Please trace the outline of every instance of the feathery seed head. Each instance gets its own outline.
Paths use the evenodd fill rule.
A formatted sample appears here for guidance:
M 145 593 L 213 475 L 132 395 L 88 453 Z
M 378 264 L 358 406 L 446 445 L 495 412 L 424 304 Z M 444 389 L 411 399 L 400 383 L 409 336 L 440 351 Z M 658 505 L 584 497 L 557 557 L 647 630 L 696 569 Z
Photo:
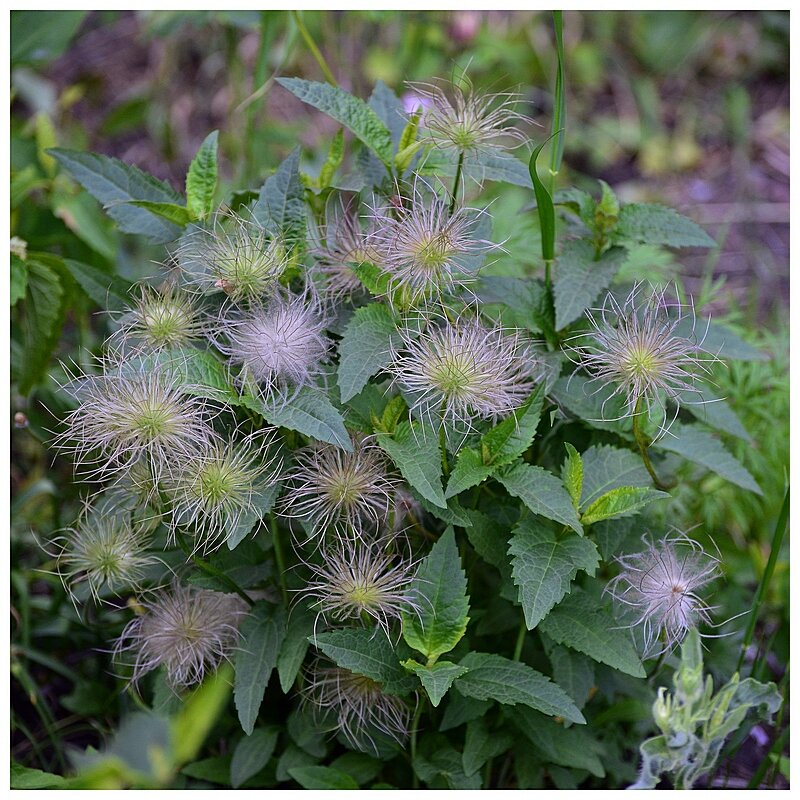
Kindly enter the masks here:
M 325 334 L 326 320 L 321 303 L 310 291 L 300 295 L 276 295 L 267 306 L 256 306 L 244 312 L 236 312 L 223 319 L 219 328 L 218 346 L 233 363 L 242 365 L 242 380 L 252 381 L 265 400 L 284 398 L 304 385 L 310 385 L 321 372 L 330 348 L 330 342 Z
M 279 238 L 272 238 L 262 226 L 254 220 L 248 220 L 230 210 L 216 214 L 211 229 L 198 229 L 186 236 L 177 255 L 188 284 L 196 286 L 203 292 L 222 291 L 235 302 L 258 300 L 275 291 L 288 264 L 288 257 L 284 243 Z
M 409 205 L 393 206 L 374 209 L 372 216 L 373 231 L 367 240 L 377 255 L 377 265 L 388 275 L 390 288 L 412 303 L 428 300 L 435 300 L 474 279 L 488 252 L 497 246 L 491 242 L 477 237 L 475 233 L 481 215 L 488 212 L 482 210 L 459 207 L 450 215 L 449 201 L 432 194 L 427 200 L 416 186 Z
M 538 365 L 518 331 L 506 331 L 497 327 L 488 328 L 478 321 L 469 320 L 453 323 L 445 320 L 438 324 L 431 325 L 420 335 L 401 331 L 404 340 L 402 347 L 394 352 L 393 360 L 388 369 L 393 374 L 397 385 L 412 396 L 413 408 L 429 415 L 436 411 L 448 422 L 469 424 L 473 418 L 490 419 L 509 413 L 520 406 L 530 394 L 535 382 L 534 375 Z
M 459 85 L 440 81 L 436 83 L 408 83 L 409 88 L 415 93 L 423 109 L 422 125 L 437 148 L 468 154 L 505 146 L 513 141 L 515 147 L 527 140 L 525 135 L 515 124 L 528 119 L 514 110 L 521 97 L 515 93 L 480 94 L 475 92 L 469 80 L 464 75 Z
M 391 619 L 401 619 L 403 613 L 412 613 L 420 609 L 410 585 L 415 577 L 415 564 L 398 553 L 389 551 L 387 540 L 371 542 L 342 539 L 321 550 L 321 564 L 308 563 L 314 575 L 303 589 L 298 590 L 299 598 L 313 600 L 312 605 L 324 619 L 328 614 L 335 622 L 372 617 L 388 636 Z
M 294 465 L 287 475 L 287 491 L 282 500 L 281 511 L 284 515 L 308 520 L 316 533 L 321 534 L 331 527 L 342 537 L 358 536 L 366 528 L 374 530 L 386 519 L 398 481 L 390 476 L 385 454 L 378 446 L 370 442 L 356 439 L 351 454 L 333 445 L 323 444 L 312 445 L 296 452 Z
M 214 441 L 216 435 L 211 426 L 212 412 L 206 400 L 186 394 L 178 374 L 167 365 L 131 365 L 109 358 L 101 362 L 104 370 L 100 375 L 82 375 L 66 387 L 79 402 L 78 407 L 67 415 L 65 422 L 66 430 L 56 437 L 56 445 L 75 454 L 78 460 L 95 465 L 93 472 L 100 480 L 125 471 L 142 461 L 148 465 L 155 483 L 172 468 L 175 459 L 191 457 Z
M 616 558 L 622 570 L 605 588 L 619 605 L 621 615 L 634 617 L 629 626 L 641 639 L 644 656 L 649 657 L 672 649 L 682 641 L 687 632 L 701 623 L 709 623 L 712 609 L 697 593 L 719 576 L 718 560 L 704 551 L 698 543 L 685 535 L 681 534 L 665 538 L 656 543 L 648 542 L 645 551 Z
M 120 338 L 123 343 L 131 342 L 155 351 L 183 346 L 202 335 L 202 327 L 192 297 L 174 286 L 169 286 L 162 291 L 157 290 L 149 286 L 142 286 L 134 307 L 122 319 L 120 328 L 112 338 Z
M 216 440 L 199 457 L 183 461 L 165 482 L 165 489 L 173 509 L 171 528 L 190 526 L 193 530 L 198 548 L 205 552 L 217 547 L 236 530 L 241 520 L 252 513 L 260 496 L 273 487 L 281 467 L 280 462 L 268 452 L 272 439 L 271 434 L 261 431 L 240 441 L 223 442 Z
M 384 693 L 379 683 L 367 677 L 339 667 L 325 666 L 317 662 L 307 674 L 307 683 L 303 693 L 304 701 L 311 704 L 319 717 L 333 718 L 333 728 L 339 730 L 353 747 L 359 750 L 377 752 L 373 737 L 375 733 L 382 733 L 402 744 L 408 736 L 409 708 L 401 698 Z
M 694 310 L 666 300 L 665 289 L 654 289 L 642 298 L 642 286 L 637 283 L 622 305 L 609 293 L 602 308 L 587 314 L 591 330 L 575 337 L 576 344 L 571 347 L 579 367 L 584 368 L 602 388 L 609 383 L 616 386 L 612 396 L 623 396 L 627 415 L 636 415 L 645 411 L 649 414 L 655 408 L 665 411 L 665 398 L 679 406 L 685 393 L 697 395 L 697 402 L 702 402 L 701 391 L 697 384 L 702 374 L 710 372 L 708 365 L 719 359 L 702 348 L 703 341 L 696 336 Z M 691 319 L 691 332 L 685 336 L 681 322 Z
M 246 604 L 237 596 L 175 584 L 170 591 L 161 591 L 150 601 L 143 602 L 145 613 L 129 622 L 116 643 L 115 653 L 118 657 L 127 652 L 133 653 L 133 682 L 137 682 L 145 674 L 164 665 L 168 683 L 175 689 L 181 689 L 201 682 L 206 672 L 215 670 L 228 656 L 238 641 L 238 625 L 247 612 Z
M 132 520 L 130 514 L 117 513 L 109 509 L 93 509 L 87 504 L 82 513 L 76 528 L 68 528 L 63 535 L 52 540 L 59 550 L 56 554 L 57 568 L 67 590 L 74 598 L 75 590 L 80 584 L 85 583 L 95 601 L 99 601 L 100 592 L 105 588 L 114 593 L 122 589 L 137 589 L 148 568 L 159 560 L 147 551 L 151 538 L 143 524 Z

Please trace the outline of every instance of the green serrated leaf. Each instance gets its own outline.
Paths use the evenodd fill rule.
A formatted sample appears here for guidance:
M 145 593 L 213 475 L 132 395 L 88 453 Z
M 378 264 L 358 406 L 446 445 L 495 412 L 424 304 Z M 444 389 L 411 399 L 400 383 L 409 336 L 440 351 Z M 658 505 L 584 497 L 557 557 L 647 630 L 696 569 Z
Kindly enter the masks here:
M 309 641 L 341 667 L 379 682 L 387 693 L 401 695 L 409 693 L 417 685 L 414 677 L 404 670 L 400 663 L 401 653 L 398 653 L 384 633 L 378 629 L 346 628 L 318 633 L 309 637 Z
M 144 209 L 155 215 L 160 217 L 175 225 L 183 227 L 190 223 L 193 219 L 189 210 L 184 206 L 171 203 L 147 201 L 148 200 L 132 200 L 127 202 L 129 205 Z
M 676 247 L 716 247 L 716 243 L 699 225 L 690 219 L 681 215 L 673 209 L 659 205 L 631 203 L 623 207 L 619 214 L 619 219 L 613 234 L 615 241 L 631 241 L 649 244 L 660 244 Z
M 425 656 L 431 665 L 439 656 L 452 650 L 464 635 L 468 621 L 469 599 L 466 593 L 467 583 L 456 544 L 453 528 L 448 527 L 422 562 L 411 588 L 419 608 L 403 615 L 403 636 L 407 644 Z
M 486 465 L 480 452 L 472 448 L 462 447 L 458 452 L 455 465 L 449 477 L 444 497 L 449 499 L 470 488 L 480 483 L 494 473 L 497 468 L 494 464 Z
M 581 517 L 581 523 L 585 526 L 607 519 L 629 516 L 636 514 L 643 508 L 655 500 L 671 496 L 667 493 L 655 490 L 649 487 L 618 487 L 603 495 L 586 508 Z
M 512 559 L 512 574 L 514 582 L 519 588 L 519 601 L 522 605 L 528 630 L 535 628 L 550 611 L 570 590 L 571 583 L 580 569 L 593 576 L 600 560 L 597 548 L 591 540 L 569 533 L 560 536 L 552 527 L 528 516 L 514 528 L 508 552 Z
M 278 83 L 304 102 L 316 108 L 341 123 L 374 152 L 387 167 L 391 167 L 393 151 L 392 139 L 390 131 L 373 110 L 363 101 L 338 88 L 325 83 L 309 81 L 295 78 L 276 78 Z
M 595 676 L 594 661 L 587 656 L 565 647 L 552 643 L 548 637 L 541 635 L 544 646 L 554 674 L 558 675 L 559 683 L 573 699 L 578 707 L 582 709 L 585 705 L 595 684 Z
M 178 205 L 182 200 L 181 196 L 169 186 L 135 167 L 103 155 L 69 150 L 61 148 L 53 148 L 48 151 L 89 193 L 102 203 L 105 210 L 123 232 L 144 235 L 157 243 L 173 241 L 180 235 L 180 227 L 170 223 L 144 208 L 138 208 L 129 201 L 141 200 Z
M 530 447 L 535 435 L 540 419 L 545 390 L 541 383 L 534 391 L 530 398 L 517 410 L 481 437 L 481 452 L 484 463 L 499 467 L 512 463 Z
M 442 509 L 447 507 L 441 483 L 442 467 L 438 438 L 432 428 L 416 422 L 412 424 L 404 421 L 398 424 L 392 436 L 384 433 L 376 433 L 376 439 L 379 445 L 390 457 L 406 480 L 426 499 Z
M 402 662 L 404 667 L 418 676 L 430 699 L 433 706 L 437 707 L 451 686 L 454 680 L 467 672 L 467 668 L 448 661 L 439 661 L 429 666 L 423 665 L 412 659 Z
M 539 629 L 556 642 L 562 644 L 634 677 L 645 677 L 646 673 L 634 648 L 628 632 L 620 628 L 612 615 L 581 591 L 574 590 L 539 624 Z
M 275 173 L 264 182 L 252 211 L 254 220 L 276 235 L 280 235 L 289 242 L 303 242 L 306 235 L 306 211 L 304 191 L 299 172 L 300 147 L 296 147 L 279 166 Z
M 240 739 L 234 750 L 230 765 L 230 785 L 235 789 L 240 787 L 251 777 L 258 773 L 268 762 L 276 747 L 279 732 L 277 728 L 271 727 L 254 730 L 251 734 Z
M 717 356 L 722 359 L 726 359 L 750 361 L 768 360 L 769 356 L 766 352 L 760 351 L 742 339 L 727 326 L 704 319 L 694 320 L 691 315 L 686 315 L 676 327 L 673 332 L 675 336 L 682 336 L 690 339 L 697 336 L 697 331 L 701 332 L 702 344 L 704 350 Z
M 760 495 L 762 491 L 749 472 L 725 447 L 714 435 L 698 426 L 675 423 L 670 428 L 669 433 L 653 444 L 653 448 L 660 449 L 675 453 L 692 462 L 707 468 L 736 485 Z
M 253 732 L 255 724 L 269 679 L 274 668 L 286 633 L 286 613 L 284 607 L 271 605 L 261 599 L 252 608 L 240 627 L 241 641 L 235 657 L 235 670 L 234 699 L 240 722 L 245 733 L 249 735 Z
M 344 154 L 344 131 L 341 127 L 333 137 L 326 160 L 320 171 L 317 183 L 318 188 L 323 189 L 329 187 L 332 179 L 336 171 L 342 163 Z
M 580 507 L 585 508 L 610 491 L 620 486 L 648 487 L 652 486 L 652 481 L 646 470 L 639 455 L 633 452 L 608 445 L 597 445 L 591 447 L 583 453 L 584 477 Z
M 460 661 L 470 671 L 456 680 L 456 686 L 463 694 L 481 700 L 492 699 L 506 705 L 522 704 L 552 716 L 560 716 L 572 722 L 585 724 L 586 720 L 567 694 L 547 677 L 522 662 L 514 661 L 495 654 L 471 652 Z
M 521 706 L 508 710 L 508 717 L 525 737 L 530 741 L 545 761 L 573 768 L 587 770 L 598 778 L 605 775 L 602 758 L 605 753 L 603 745 L 595 739 L 587 729 L 574 726 L 567 728 L 537 712 Z
M 610 285 L 626 258 L 626 250 L 620 247 L 609 249 L 597 260 L 592 242 L 582 239 L 566 241 L 557 262 L 553 287 L 556 318 L 556 329 L 560 330 L 581 317 L 586 309 L 592 306 L 602 291 Z
M 573 506 L 577 509 L 579 508 L 582 491 L 584 470 L 583 461 L 580 455 L 574 447 L 569 443 L 565 443 L 565 445 L 568 455 L 562 467 L 562 480 L 573 502 Z
M 717 397 L 708 387 L 697 387 L 699 391 L 681 393 L 680 399 L 682 407 L 688 411 L 699 421 L 716 429 L 730 434 L 745 441 L 752 442 L 752 438 L 743 425 L 741 421 L 726 401 Z
M 347 326 L 339 346 L 340 359 L 337 376 L 342 402 L 346 402 L 361 391 L 371 376 L 389 364 L 391 360 L 392 347 L 401 341 L 396 325 L 388 308 L 384 304 L 374 303 L 357 309 Z
M 404 109 L 403 101 L 382 81 L 378 79 L 368 101 L 368 105 L 376 114 L 390 132 L 394 148 L 397 149 L 401 140 L 405 125 L 407 116 Z
M 29 768 L 17 763 L 12 762 L 10 773 L 10 788 L 17 790 L 26 790 L 57 789 L 67 781 L 63 776 L 44 772 L 43 770 Z
M 27 268 L 25 262 L 15 254 L 11 254 L 10 265 L 10 304 L 12 307 L 21 299 L 25 296 L 27 288 L 28 274 Z
M 307 386 L 300 389 L 290 402 L 280 407 L 269 407 L 259 400 L 250 396 L 239 397 L 240 402 L 260 414 L 271 424 L 278 427 L 284 427 L 298 432 L 313 439 L 337 445 L 348 452 L 352 452 L 352 441 L 344 425 L 343 417 L 322 390 L 314 387 Z
M 348 774 L 332 767 L 317 765 L 290 767 L 288 771 L 289 775 L 305 789 L 321 790 L 358 789 L 358 783 Z
M 186 178 L 186 206 L 192 219 L 204 219 L 210 215 L 214 209 L 214 198 L 217 186 L 218 176 L 217 154 L 218 150 L 218 131 L 213 131 L 204 140 L 190 165 Z
M 551 473 L 540 467 L 519 462 L 498 472 L 497 479 L 513 497 L 519 497 L 530 511 L 566 525 L 582 536 L 583 531 L 575 509 L 568 493 L 559 479 Z
M 513 746 L 513 739 L 507 731 L 490 731 L 485 719 L 478 719 L 469 722 L 466 729 L 464 749 L 462 756 L 463 767 L 466 775 L 470 776 L 478 772 L 489 759 L 499 756 Z
M 64 264 L 86 294 L 90 298 L 103 309 L 114 310 L 121 310 L 127 307 L 130 301 L 130 291 L 132 284 L 115 273 L 109 273 L 92 265 L 70 259 L 64 259 Z
M 498 149 L 489 149 L 469 156 L 465 161 L 463 168 L 465 176 L 474 181 L 481 184 L 487 181 L 500 182 L 533 190 L 530 173 L 527 165 L 512 155 Z M 425 173 L 454 176 L 457 166 L 456 162 L 436 160 L 432 156 L 425 163 Z
M 271 485 L 264 485 L 255 489 L 251 497 L 250 506 L 247 510 L 234 518 L 226 526 L 228 533 L 225 541 L 229 550 L 234 550 L 253 530 L 254 526 L 270 512 L 280 492 L 281 484 L 277 482 Z

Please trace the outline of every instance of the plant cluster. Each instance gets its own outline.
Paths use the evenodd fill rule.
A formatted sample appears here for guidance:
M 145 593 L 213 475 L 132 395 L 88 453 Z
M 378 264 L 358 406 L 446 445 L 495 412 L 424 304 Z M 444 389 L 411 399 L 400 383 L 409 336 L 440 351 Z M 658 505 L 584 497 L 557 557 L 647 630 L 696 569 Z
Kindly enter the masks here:
M 158 718 L 211 673 L 233 663 L 233 699 L 242 731 L 230 751 L 181 766 L 188 779 L 264 787 L 291 780 L 309 788 L 378 785 L 449 787 L 575 785 L 604 777 L 607 763 L 622 762 L 625 744 L 598 735 L 602 711 L 619 696 L 643 696 L 648 667 L 713 623 L 708 591 L 723 567 L 687 534 L 662 530 L 679 468 L 688 462 L 752 493 L 761 489 L 711 430 L 731 431 L 733 413 L 708 381 L 710 364 L 749 353 L 730 330 L 697 317 L 677 287 L 614 283 L 637 246 L 710 247 L 715 243 L 692 221 L 661 205 L 621 204 L 605 183 L 598 199 L 576 188 L 552 194 L 536 171 L 537 147 L 527 165 L 514 156 L 529 125 L 510 95 L 483 95 L 467 83 L 411 85 L 419 106 L 412 112 L 382 83 L 365 102 L 332 85 L 280 77 L 279 85 L 342 125 L 314 174 L 301 169 L 300 149 L 292 152 L 257 192 L 234 193 L 218 205 L 217 134 L 208 135 L 188 170 L 185 196 L 142 172 L 105 156 L 55 148 L 48 152 L 104 205 L 121 230 L 167 245 L 164 263 L 144 285 L 120 289 L 86 266 L 79 274 L 126 301 L 100 354 L 68 375 L 60 392 L 69 406 L 54 444 L 72 458 L 89 494 L 81 518 L 49 547 L 75 605 L 104 604 L 128 615 L 113 647 L 115 668 Z M 535 278 L 515 264 L 515 253 L 494 238 L 488 184 L 528 189 L 538 206 L 519 213 L 538 220 L 545 274 Z M 141 786 L 160 782 L 158 765 L 144 759 L 117 780 Z M 744 718 L 715 727 L 702 772 L 710 771 L 722 741 Z

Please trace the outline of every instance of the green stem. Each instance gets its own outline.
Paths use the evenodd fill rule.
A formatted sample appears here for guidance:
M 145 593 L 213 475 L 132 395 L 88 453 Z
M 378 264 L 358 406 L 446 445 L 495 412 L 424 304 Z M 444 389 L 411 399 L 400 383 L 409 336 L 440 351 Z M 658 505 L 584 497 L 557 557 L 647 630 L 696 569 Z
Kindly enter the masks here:
M 760 610 L 766 596 L 767 588 L 771 580 L 778 558 L 788 521 L 789 507 L 789 489 L 787 488 L 784 500 L 773 536 L 771 545 L 771 549 L 767 564 L 760 580 L 747 628 L 743 641 L 736 671 L 740 672 L 743 665 L 747 650 L 752 641 Z
M 526 621 L 523 614 L 519 628 L 512 661 L 520 661 L 522 650 L 527 629 Z
M 324 57 L 311 36 L 302 19 L 298 11 L 290 11 L 291 15 L 297 26 L 303 39 L 320 68 L 326 80 L 334 87 L 339 86 Z
M 252 607 L 255 603 L 252 599 L 239 585 L 223 572 L 215 567 L 205 560 L 193 554 L 182 533 L 177 532 L 176 536 L 180 547 L 188 557 L 199 569 L 207 574 L 216 578 L 226 585 Z
M 286 571 L 281 539 L 279 533 L 277 519 L 274 513 L 270 513 L 270 527 L 272 535 L 273 545 L 280 586 L 284 603 L 288 608 L 288 594 L 286 582 Z
M 656 473 L 648 453 L 650 442 L 647 436 L 641 428 L 640 420 L 642 415 L 642 400 L 638 399 L 635 406 L 632 420 L 633 432 L 637 445 L 645 466 L 654 484 L 658 489 L 665 490 L 669 487 L 663 483 Z
M 443 475 L 448 478 L 450 472 L 448 459 L 447 456 L 447 446 L 445 426 L 443 420 L 442 422 L 439 435 L 439 441 L 441 452 Z
M 453 216 L 457 202 L 457 197 L 462 175 L 464 158 L 464 153 L 462 150 L 459 155 L 453 187 L 450 207 L 449 210 L 449 216 Z
M 412 789 L 419 789 L 419 779 L 415 769 L 414 764 L 416 758 L 418 731 L 424 703 L 424 699 L 421 699 L 418 703 L 412 722 L 410 737 L 410 749 L 412 773 Z

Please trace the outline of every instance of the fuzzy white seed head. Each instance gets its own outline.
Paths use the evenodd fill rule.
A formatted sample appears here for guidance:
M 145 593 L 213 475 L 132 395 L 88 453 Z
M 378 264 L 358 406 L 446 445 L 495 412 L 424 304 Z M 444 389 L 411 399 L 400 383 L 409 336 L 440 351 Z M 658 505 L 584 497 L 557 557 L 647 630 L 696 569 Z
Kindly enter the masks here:
M 196 549 L 206 552 L 216 548 L 238 529 L 239 525 L 249 519 L 251 528 L 255 518 L 255 512 L 260 499 L 272 489 L 281 467 L 280 461 L 268 453 L 273 437 L 268 433 L 260 432 L 238 441 L 223 442 L 218 440 L 196 458 L 179 461 L 177 467 L 163 485 L 172 509 L 171 532 L 178 528 L 188 528 L 194 537 Z
M 475 234 L 480 215 L 488 213 L 482 210 L 459 207 L 451 214 L 449 208 L 451 202 L 432 193 L 426 198 L 420 187 L 415 187 L 413 195 L 405 204 L 374 209 L 371 217 L 373 230 L 368 242 L 377 255 L 377 264 L 389 279 L 390 297 L 397 293 L 405 303 L 411 304 L 438 299 L 475 279 L 489 251 L 497 246 Z
M 473 419 L 494 419 L 518 408 L 529 396 L 534 386 L 538 363 L 518 331 L 507 331 L 497 327 L 486 327 L 478 321 L 444 322 L 430 326 L 417 337 L 413 331 L 403 332 L 403 346 L 395 351 L 389 369 L 399 387 L 411 396 L 414 409 L 424 414 L 438 414 L 448 423 L 469 425 Z
M 333 445 L 316 444 L 295 452 L 295 463 L 286 476 L 287 488 L 281 503 L 281 513 L 287 516 L 308 520 L 314 532 L 321 535 L 329 528 L 342 537 L 359 536 L 365 529 L 375 531 L 387 517 L 398 481 L 392 477 L 383 451 L 376 444 L 363 440 L 355 440 L 351 454 Z
M 168 286 L 161 291 L 149 286 L 142 286 L 134 307 L 122 317 L 119 328 L 112 337 L 112 341 L 118 338 L 126 347 L 131 346 L 135 349 L 155 351 L 165 349 L 182 347 L 202 336 L 203 328 L 192 296 L 173 286 Z
M 67 529 L 62 536 L 56 537 L 53 541 L 58 572 L 66 589 L 73 598 L 78 587 L 85 584 L 94 600 L 99 602 L 101 592 L 106 590 L 114 594 L 124 589 L 138 590 L 149 568 L 160 560 L 148 550 L 152 537 L 142 522 L 133 520 L 131 513 L 115 512 L 110 509 L 93 509 L 87 504 L 76 527 Z
M 665 400 L 672 401 L 678 408 L 689 394 L 698 402 L 702 402 L 699 380 L 710 371 L 709 365 L 719 358 L 703 349 L 703 338 L 696 334 L 694 309 L 666 300 L 665 289 L 654 289 L 645 294 L 641 285 L 636 285 L 621 305 L 610 293 L 602 308 L 587 313 L 591 330 L 574 338 L 570 349 L 578 366 L 586 370 L 600 389 L 608 385 L 615 387 L 611 397 L 621 396 L 624 400 L 626 417 L 658 410 L 666 421 Z
M 265 401 L 284 401 L 304 385 L 310 385 L 322 371 L 330 348 L 330 340 L 325 336 L 326 319 L 319 301 L 309 293 L 301 295 L 277 295 L 265 306 L 255 306 L 244 312 L 234 312 L 222 319 L 218 330 L 217 343 L 222 352 L 228 356 L 231 362 L 242 367 L 241 378 L 244 383 L 252 383 Z
M 332 212 L 332 216 L 312 253 L 316 260 L 315 271 L 320 277 L 321 293 L 335 302 L 348 299 L 361 290 L 363 286 L 353 269 L 353 265 L 365 262 L 378 263 L 379 256 L 376 250 L 369 242 L 374 230 L 370 224 L 364 232 L 356 210 L 342 203 L 338 209 Z
M 142 603 L 145 612 L 127 624 L 116 644 L 115 653 L 122 661 L 127 653 L 132 655 L 133 683 L 138 682 L 142 676 L 162 665 L 165 669 L 167 680 L 173 689 L 182 689 L 201 682 L 206 672 L 215 670 L 231 653 L 239 638 L 238 626 L 247 612 L 247 605 L 237 596 L 175 584 L 170 591 L 161 591 L 150 600 Z
M 461 86 L 440 81 L 436 83 L 408 83 L 409 87 L 415 94 L 423 108 L 421 124 L 436 147 L 443 150 L 472 155 L 478 152 L 522 144 L 529 138 L 515 125 L 520 122 L 531 122 L 526 117 L 515 110 L 520 98 L 519 94 L 511 93 L 481 94 L 476 92 L 465 75 L 460 81 Z
M 415 613 L 419 611 L 416 594 L 411 587 L 415 574 L 415 564 L 394 550 L 393 545 L 386 541 L 339 540 L 321 550 L 321 563 L 309 563 L 313 578 L 298 593 L 299 598 L 312 601 L 311 606 L 324 619 L 330 618 L 333 622 L 370 618 L 376 621 L 388 636 L 391 620 L 401 620 L 403 613 Z
M 149 469 L 154 484 L 171 471 L 177 458 L 192 458 L 207 448 L 217 437 L 210 423 L 216 413 L 206 400 L 187 394 L 178 372 L 166 365 L 128 364 L 110 359 L 101 362 L 103 371 L 100 375 L 85 374 L 73 380 L 66 388 L 79 402 L 78 407 L 67 415 L 63 432 L 56 437 L 56 446 L 73 453 L 79 462 L 91 466 L 90 474 L 102 479 L 129 472 L 134 466 L 145 464 Z
M 256 220 L 249 220 L 233 212 L 226 211 L 216 214 L 210 229 L 197 229 L 185 237 L 178 252 L 178 260 L 188 285 L 193 286 L 203 293 L 223 292 L 235 302 L 260 300 L 279 289 L 279 281 L 288 264 L 287 249 L 281 239 L 272 237 Z
M 410 711 L 405 702 L 401 698 L 385 693 L 377 682 L 369 678 L 339 667 L 326 666 L 318 662 L 307 672 L 307 683 L 303 693 L 304 701 L 311 704 L 317 716 L 324 722 L 330 720 L 334 730 L 338 730 L 356 750 L 378 752 L 373 737 L 379 732 L 402 744 L 408 736 Z
M 709 623 L 712 609 L 697 593 L 719 576 L 719 561 L 704 551 L 697 542 L 681 534 L 665 538 L 655 543 L 648 542 L 645 551 L 616 558 L 622 570 L 605 588 L 618 604 L 620 616 L 631 620 L 629 626 L 640 640 L 644 657 L 649 657 L 670 651 L 681 642 L 688 631 L 702 623 Z

